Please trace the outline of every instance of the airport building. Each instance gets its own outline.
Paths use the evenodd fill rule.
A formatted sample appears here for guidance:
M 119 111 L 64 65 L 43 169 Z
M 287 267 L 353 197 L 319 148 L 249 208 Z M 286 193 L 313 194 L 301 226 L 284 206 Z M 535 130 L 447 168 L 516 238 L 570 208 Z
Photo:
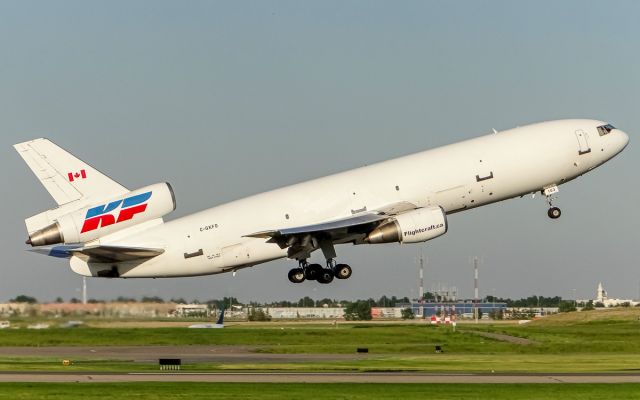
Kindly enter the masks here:
M 473 318 L 475 314 L 476 307 L 482 316 L 488 316 L 494 313 L 506 312 L 506 303 L 497 303 L 478 302 L 476 303 L 471 300 L 462 300 L 455 302 L 417 302 L 400 306 L 404 308 L 410 307 L 417 318 L 430 318 L 433 316 L 454 316 L 464 318 Z
M 344 319 L 344 308 L 322 307 L 268 307 L 263 310 L 274 319 Z

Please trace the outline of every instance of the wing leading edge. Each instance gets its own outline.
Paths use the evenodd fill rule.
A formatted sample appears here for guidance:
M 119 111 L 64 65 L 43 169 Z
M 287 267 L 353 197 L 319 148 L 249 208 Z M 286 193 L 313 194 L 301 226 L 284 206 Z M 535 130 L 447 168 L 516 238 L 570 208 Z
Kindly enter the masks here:
M 288 258 L 305 259 L 309 257 L 311 252 L 321 248 L 326 258 L 335 258 L 334 244 L 353 242 L 355 244 L 364 243 L 365 236 L 379 225 L 394 215 L 418 208 L 414 204 L 406 202 L 400 202 L 367 212 L 352 215 L 348 217 L 301 226 L 261 231 L 245 235 L 247 237 L 267 239 L 267 243 L 275 243 L 282 249 L 288 248 Z

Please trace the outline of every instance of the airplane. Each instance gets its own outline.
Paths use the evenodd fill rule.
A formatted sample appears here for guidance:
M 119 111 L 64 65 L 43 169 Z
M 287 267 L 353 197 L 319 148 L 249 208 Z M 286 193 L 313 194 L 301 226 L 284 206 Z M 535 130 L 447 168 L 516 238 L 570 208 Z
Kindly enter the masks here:
M 71 270 L 83 276 L 113 278 L 149 278 L 194 276 L 225 273 L 283 258 L 298 261 L 288 274 L 289 282 L 300 283 L 306 280 L 327 284 L 336 279 L 349 279 L 353 269 L 347 264 L 337 262 L 336 245 L 344 244 L 421 243 L 443 235 L 448 231 L 448 215 L 504 200 L 541 192 L 548 205 L 548 217 L 558 219 L 562 210 L 553 204 L 560 186 L 596 168 L 620 153 L 628 145 L 629 135 L 606 122 L 587 119 L 571 119 L 536 123 L 483 136 L 251 196 L 166 222 L 162 218 L 176 209 L 176 199 L 170 183 L 159 183 L 131 191 L 46 139 L 42 138 L 16 144 L 15 148 L 57 203 L 57 207 L 25 219 L 31 251 L 69 260 Z M 321 250 L 326 264 L 309 263 L 311 252 Z
M 214 324 L 194 324 L 189 326 L 189 328 L 196 328 L 215 329 L 219 329 L 224 328 L 224 313 L 225 311 L 223 307 L 220 311 L 219 317 L 216 323 Z

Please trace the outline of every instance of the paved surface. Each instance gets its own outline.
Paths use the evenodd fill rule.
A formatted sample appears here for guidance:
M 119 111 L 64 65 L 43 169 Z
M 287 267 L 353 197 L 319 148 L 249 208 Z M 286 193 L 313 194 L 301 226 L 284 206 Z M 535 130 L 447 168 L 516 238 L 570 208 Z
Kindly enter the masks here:
M 280 383 L 293 382 L 334 383 L 344 382 L 359 383 L 623 383 L 627 382 L 640 383 L 640 373 L 616 374 L 497 374 L 398 373 L 282 373 L 264 372 L 244 373 L 240 372 L 224 373 L 198 373 L 167 371 L 152 373 L 89 373 L 67 372 L 8 372 L 0 372 L 0 382 L 124 382 L 147 381 L 196 382 L 276 382 Z M 42 347 L 0 347 L 0 356 L 9 357 L 29 356 L 34 357 L 56 357 L 62 359 L 107 359 L 157 363 L 158 358 L 180 358 L 185 362 L 289 362 L 332 361 L 366 359 L 369 354 L 270 354 L 252 353 L 253 347 L 247 346 L 64 346 Z
M 256 383 L 272 382 L 279 383 L 399 383 L 640 383 L 640 374 L 514 374 L 508 375 L 486 374 L 431 374 L 409 373 L 181 373 L 177 372 L 114 374 L 42 373 L 0 373 L 0 382 L 125 382 L 150 381 L 173 382 L 233 382 Z
M 503 334 L 487 332 L 477 331 L 472 331 L 466 330 L 463 332 L 473 334 L 488 338 L 512 343 L 522 345 L 529 345 L 538 343 L 529 339 Z
M 216 346 L 195 345 L 191 346 L 62 346 L 40 347 L 0 347 L 0 357 L 19 357 L 23 356 L 40 357 L 56 357 L 62 359 L 98 359 L 125 360 L 139 362 L 153 362 L 157 363 L 159 358 L 181 358 L 185 363 L 204 362 L 298 362 L 321 361 L 338 361 L 366 359 L 369 355 L 356 353 L 348 354 L 279 354 L 257 353 L 251 351 L 255 348 L 248 346 Z

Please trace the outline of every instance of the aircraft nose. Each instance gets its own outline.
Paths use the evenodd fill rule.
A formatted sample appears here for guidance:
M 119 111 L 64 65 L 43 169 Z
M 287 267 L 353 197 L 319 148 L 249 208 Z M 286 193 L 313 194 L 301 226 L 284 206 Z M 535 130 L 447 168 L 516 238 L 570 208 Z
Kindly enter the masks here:
M 629 141 L 629 136 L 625 132 L 621 130 L 617 130 L 617 132 L 619 139 L 618 138 L 620 147 L 618 151 L 622 151 L 628 145 Z

